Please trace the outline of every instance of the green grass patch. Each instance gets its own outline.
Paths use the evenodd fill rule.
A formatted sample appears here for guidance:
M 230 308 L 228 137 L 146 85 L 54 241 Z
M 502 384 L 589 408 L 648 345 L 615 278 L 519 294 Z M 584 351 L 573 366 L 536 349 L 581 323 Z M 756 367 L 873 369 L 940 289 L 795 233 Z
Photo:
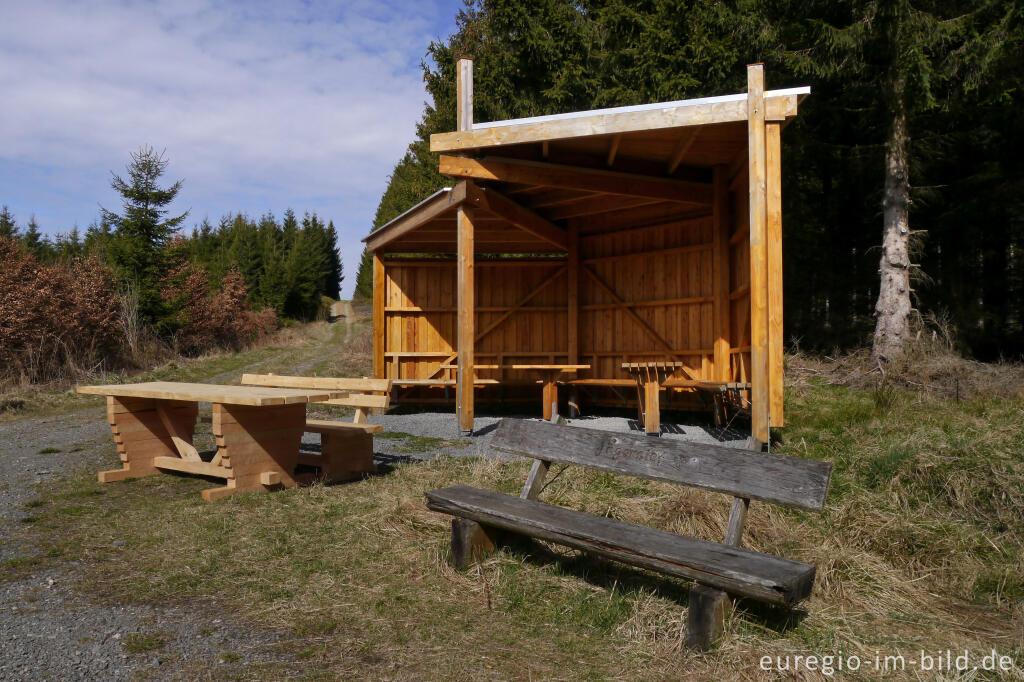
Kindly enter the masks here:
M 446 448 L 464 448 L 472 443 L 468 440 L 453 440 L 436 437 L 420 436 L 398 431 L 382 431 L 373 435 L 377 438 L 400 441 L 396 450 L 403 453 L 425 453 L 434 452 Z
M 38 454 L 49 454 L 60 453 L 61 449 L 53 447 L 46 447 L 39 450 Z
M 171 633 L 163 631 L 156 631 L 145 633 L 132 633 L 125 636 L 122 641 L 122 646 L 127 653 L 134 654 L 141 654 L 156 651 L 161 649 L 169 642 L 172 637 Z

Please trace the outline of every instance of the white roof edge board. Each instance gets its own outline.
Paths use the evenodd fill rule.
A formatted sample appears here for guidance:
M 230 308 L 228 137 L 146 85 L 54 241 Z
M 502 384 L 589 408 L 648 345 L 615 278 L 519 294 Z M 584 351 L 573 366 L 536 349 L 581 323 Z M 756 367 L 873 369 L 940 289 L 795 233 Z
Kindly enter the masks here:
M 452 187 L 444 187 L 430 195 L 421 201 L 370 233 L 370 234 L 361 241 L 367 241 L 379 232 L 399 220 L 414 212 L 427 203 L 444 193 L 452 191 Z
M 728 102 L 743 101 L 748 97 L 746 93 L 683 100 L 583 111 L 481 123 L 473 123 L 473 130 L 557 121 L 594 116 L 622 114 Z M 792 88 L 775 90 L 765 92 L 765 97 L 780 97 L 794 95 L 805 96 L 811 93 L 810 85 Z

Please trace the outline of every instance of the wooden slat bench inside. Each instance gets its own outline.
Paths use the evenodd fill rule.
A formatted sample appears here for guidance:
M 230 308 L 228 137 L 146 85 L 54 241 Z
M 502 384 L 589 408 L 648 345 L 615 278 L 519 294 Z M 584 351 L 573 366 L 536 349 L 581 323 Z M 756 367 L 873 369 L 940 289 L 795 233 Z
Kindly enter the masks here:
M 387 379 L 313 377 L 245 374 L 242 379 L 242 385 L 288 388 L 307 388 L 346 392 L 322 403 L 356 408 L 352 422 L 310 419 L 306 419 L 305 432 L 320 434 L 321 440 L 321 455 L 300 451 L 298 464 L 316 467 L 319 471 L 319 477 L 326 481 L 339 481 L 351 479 L 376 470 L 373 460 L 373 434 L 384 427 L 366 423 L 368 409 L 386 409 L 390 403 L 391 381 Z
M 538 538 L 658 572 L 695 581 L 699 584 L 691 591 L 687 630 L 687 645 L 705 649 L 720 635 L 728 605 L 727 593 L 789 608 L 810 595 L 815 575 L 815 566 L 739 547 L 749 499 L 821 512 L 832 469 L 831 463 L 669 439 L 656 439 L 518 419 L 504 419 L 494 433 L 490 447 L 501 452 L 535 459 L 519 498 L 462 485 L 426 492 L 428 508 L 453 515 L 452 560 L 460 567 L 491 552 L 505 531 Z M 551 464 L 557 462 L 725 493 L 736 497 L 724 543 L 715 543 L 543 503 L 537 500 Z

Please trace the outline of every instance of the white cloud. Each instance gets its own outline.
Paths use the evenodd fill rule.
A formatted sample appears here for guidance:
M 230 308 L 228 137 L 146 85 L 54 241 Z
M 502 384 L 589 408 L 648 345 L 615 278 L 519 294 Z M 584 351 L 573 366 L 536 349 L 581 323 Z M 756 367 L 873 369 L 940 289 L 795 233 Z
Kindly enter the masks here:
M 182 207 L 192 206 L 194 220 L 235 210 L 316 210 L 339 227 L 350 290 L 361 247 L 357 240 L 366 233 L 388 173 L 411 139 L 425 99 L 419 65 L 429 42 L 453 20 L 457 4 L 451 0 L 395 6 L 377 2 L 243 3 L 232 5 L 195 0 L 155 3 L 4 0 L 0 15 L 0 162 L 6 166 L 0 201 L 65 222 L 74 206 L 91 209 L 73 219 L 85 224 L 95 216 L 95 201 L 117 204 L 107 188 L 110 169 L 121 171 L 130 151 L 145 143 L 167 149 L 171 179 L 183 176 Z M 35 206 L 18 197 L 66 196 L 68 206 Z M 41 177 L 82 184 L 78 187 L 32 187 Z M 36 168 L 18 183 L 15 168 Z M 44 225 L 45 229 L 67 229 L 68 224 Z

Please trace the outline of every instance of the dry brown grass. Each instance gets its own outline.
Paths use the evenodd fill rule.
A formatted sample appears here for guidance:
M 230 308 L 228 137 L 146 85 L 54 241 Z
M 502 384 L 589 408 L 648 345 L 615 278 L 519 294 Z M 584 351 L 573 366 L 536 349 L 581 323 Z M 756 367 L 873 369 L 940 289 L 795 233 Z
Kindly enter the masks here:
M 881 386 L 893 386 L 942 398 L 969 399 L 978 396 L 994 398 L 1013 398 L 1024 395 L 1024 363 L 1003 361 L 992 363 L 985 363 L 963 357 L 956 349 L 955 339 L 948 323 L 933 316 L 918 323 L 914 339 L 907 345 L 904 355 L 884 366 L 871 358 L 870 349 L 864 348 L 851 351 L 836 351 L 830 355 L 818 356 L 798 351 L 787 357 L 787 380 L 797 385 L 812 377 L 822 378 L 830 384 L 871 389 Z

